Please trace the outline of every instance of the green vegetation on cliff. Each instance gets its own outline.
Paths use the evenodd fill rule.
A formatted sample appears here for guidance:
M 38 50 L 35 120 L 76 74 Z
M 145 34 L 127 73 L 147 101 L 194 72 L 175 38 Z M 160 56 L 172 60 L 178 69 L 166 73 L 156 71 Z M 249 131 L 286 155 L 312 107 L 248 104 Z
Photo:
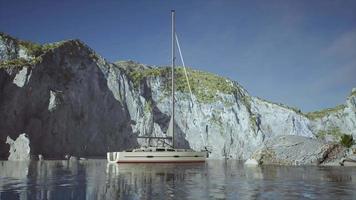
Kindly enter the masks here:
M 190 83 L 191 89 L 193 94 L 197 97 L 198 101 L 208 103 L 213 102 L 219 99 L 218 93 L 228 94 L 232 94 L 237 93 L 239 89 L 234 83 L 234 82 L 223 77 L 218 76 L 211 73 L 195 70 L 187 68 L 188 78 Z M 181 67 L 177 68 L 175 73 L 176 87 L 177 90 L 183 92 L 189 92 L 189 90 L 187 82 L 184 71 L 184 68 Z M 166 88 L 170 90 L 170 85 Z
M 265 99 L 259 98 L 261 97 L 255 97 L 261 101 L 275 105 L 282 107 L 286 109 L 288 109 L 300 114 L 303 114 L 299 108 L 297 107 L 292 107 L 285 104 L 280 103 L 276 103 Z
M 19 58 L 8 60 L 0 61 L 0 68 L 20 68 L 24 66 L 27 66 L 32 65 L 42 60 L 40 56 L 52 49 L 59 47 L 64 42 L 51 43 L 42 45 L 35 43 L 18 39 L 10 36 L 4 33 L 0 32 L 0 38 L 6 42 L 7 43 L 8 43 L 12 40 L 17 52 L 21 49 L 23 49 L 30 58 L 28 59 L 23 58 Z
M 145 103 L 144 108 L 144 112 L 147 113 L 151 113 L 153 109 L 152 101 L 150 100 L 149 100 Z
M 63 44 L 62 42 L 54 43 L 50 43 L 42 45 L 34 43 L 33 43 L 26 41 L 19 41 L 19 45 L 27 50 L 27 51 L 31 56 L 36 57 L 40 56 L 50 50 L 58 47 L 62 44 Z
M 342 145 L 347 148 L 351 147 L 354 143 L 353 136 L 348 134 L 343 133 L 340 129 L 341 128 L 336 127 L 332 127 L 332 128 L 325 130 L 320 130 L 316 136 L 317 138 L 321 139 L 325 139 L 326 136 L 330 136 L 334 138 L 332 139 L 335 141 L 337 141 Z
M 340 139 L 340 142 L 344 147 L 349 148 L 354 144 L 353 136 L 352 135 L 344 134 L 343 134 Z
M 317 133 L 316 137 L 320 139 L 325 139 L 326 136 L 331 136 L 335 138 L 335 139 L 339 139 L 343 134 L 339 128 L 338 127 L 334 127 L 326 130 L 321 130 Z
M 223 77 L 221 77 L 211 73 L 185 68 L 187 69 L 188 77 L 192 92 L 197 98 L 199 102 L 210 103 L 219 100 L 218 93 L 229 94 L 233 94 L 239 91 L 239 88 L 234 82 Z M 164 86 L 164 90 L 168 95 L 171 88 L 171 69 L 168 67 L 164 67 L 150 68 L 130 61 L 128 62 L 121 62 L 116 64 L 121 66 L 125 65 L 124 69 L 130 78 L 133 83 L 134 87 L 138 88 L 145 79 L 159 77 L 163 78 Z M 189 90 L 183 67 L 175 67 L 175 86 L 177 91 L 187 93 L 189 92 Z
M 356 89 L 354 90 L 353 90 L 349 96 L 349 97 L 354 96 L 356 96 Z
M 346 105 L 342 105 L 344 104 L 340 105 L 339 105 L 333 108 L 330 108 L 318 111 L 306 113 L 305 116 L 310 119 L 313 120 L 319 119 L 331 114 L 337 113 L 345 109 Z
M 251 114 L 249 118 L 250 124 L 254 132 L 256 133 L 258 130 L 257 120 L 257 116 L 256 116 L 253 114 Z
M 41 61 L 41 58 L 39 57 L 31 60 L 27 60 L 23 58 L 19 58 L 10 60 L 1 61 L 0 64 L 0 69 L 3 68 L 10 69 L 20 69 L 25 66 L 31 66 Z
M 21 49 L 22 48 L 26 49 L 27 53 L 31 56 L 33 57 L 37 57 L 41 55 L 43 53 L 42 46 L 42 45 L 26 41 L 21 40 L 17 40 L 18 44 L 19 45 Z
M 7 42 L 10 40 L 12 40 L 17 48 L 24 49 L 30 55 L 28 56 L 37 57 L 48 51 L 61 45 L 64 42 L 50 43 L 42 45 L 28 41 L 18 39 L 1 32 L 0 31 L 0 36 L 3 40 Z

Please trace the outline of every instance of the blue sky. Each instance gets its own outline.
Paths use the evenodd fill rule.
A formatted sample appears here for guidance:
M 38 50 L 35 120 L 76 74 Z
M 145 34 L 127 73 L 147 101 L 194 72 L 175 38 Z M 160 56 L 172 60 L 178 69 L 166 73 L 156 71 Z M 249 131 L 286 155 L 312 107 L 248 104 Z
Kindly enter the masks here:
M 284 0 L 255 1 L 179 0 L 145 0 L 135 1 L 131 0 L 99 1 L 84 0 L 72 1 L 36 1 L 0 0 L 0 30 L 16 37 L 41 43 L 52 42 L 66 39 L 79 38 L 110 61 L 125 60 L 133 60 L 150 65 L 168 65 L 170 61 L 170 10 L 175 8 L 177 16 L 177 29 L 186 64 L 194 68 L 212 72 L 237 81 L 247 89 L 252 95 L 298 107 L 305 111 L 311 111 L 334 106 L 345 102 L 346 97 L 356 85 L 356 0 L 320 0 L 296 0 L 292 1 Z

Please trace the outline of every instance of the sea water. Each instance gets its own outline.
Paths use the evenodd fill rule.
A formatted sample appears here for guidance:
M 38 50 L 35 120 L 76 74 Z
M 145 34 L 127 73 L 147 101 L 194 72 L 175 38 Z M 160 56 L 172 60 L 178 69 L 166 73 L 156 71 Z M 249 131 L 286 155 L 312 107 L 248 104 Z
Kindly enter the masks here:
M 271 166 L 251 167 L 245 166 L 242 162 L 235 160 L 209 160 L 205 163 L 185 164 L 108 164 L 105 159 L 90 159 L 75 161 L 34 161 L 28 162 L 0 161 L 0 199 L 165 199 L 290 199 L 356 199 L 356 167 L 351 167 L 279 166 Z

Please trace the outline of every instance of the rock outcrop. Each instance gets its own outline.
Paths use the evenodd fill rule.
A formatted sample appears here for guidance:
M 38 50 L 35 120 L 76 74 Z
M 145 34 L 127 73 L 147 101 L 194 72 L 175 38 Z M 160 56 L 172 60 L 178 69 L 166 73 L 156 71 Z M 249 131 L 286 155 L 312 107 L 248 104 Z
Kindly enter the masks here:
M 7 137 L 6 142 L 10 147 L 8 160 L 17 161 L 26 161 L 30 160 L 30 142 L 28 138 L 24 132 L 23 134 L 19 135 L 19 137 L 15 140 L 10 139 L 12 138 Z
M 326 143 L 320 140 L 316 139 L 309 138 L 301 136 L 289 135 L 291 136 L 278 136 L 270 139 L 266 141 L 263 147 L 258 150 L 252 155 L 252 159 L 256 161 L 256 163 L 266 165 L 270 164 L 285 165 L 319 165 L 323 164 L 327 165 L 331 163 L 338 165 L 338 163 L 346 154 L 346 149 L 339 144 Z
M 353 135 L 354 138 L 356 138 L 356 88 L 353 88 L 351 94 L 347 97 L 346 104 L 341 105 L 331 108 L 319 111 L 305 114 L 310 120 L 310 130 L 318 137 L 326 140 L 327 141 L 334 141 L 338 139 L 342 134 L 346 134 Z
M 42 52 L 32 59 L 26 60 L 10 53 L 0 51 L 1 58 L 16 58 L 11 60 L 3 60 L 0 67 L 0 158 L 7 158 L 9 153 L 9 146 L 4 144 L 7 137 L 14 139 L 21 133 L 27 133 L 30 141 L 31 154 L 36 155 L 41 154 L 46 158 L 61 158 L 66 154 L 81 156 L 88 155 L 104 155 L 105 151 L 119 150 L 130 147 L 137 146 L 137 142 L 132 132 L 130 116 L 122 103 L 116 100 L 107 83 L 106 71 L 113 67 L 103 59 L 99 57 L 88 47 L 78 40 L 71 40 L 42 47 Z M 15 45 L 21 43 L 14 39 L 10 42 L 11 38 L 7 37 L 8 43 Z
M 76 156 L 103 155 L 108 151 L 119 150 L 148 144 L 145 141 L 137 140 L 138 135 L 163 136 L 166 132 L 171 113 L 170 80 L 170 68 L 144 65 L 131 61 L 112 63 L 107 62 L 79 40 L 72 40 L 43 45 L 38 45 L 16 39 L 4 34 L 0 34 L 0 144 L 3 144 L 8 136 L 14 139 L 21 133 L 26 132 L 30 139 L 31 154 L 35 155 L 42 154 L 45 158 L 62 157 L 67 154 Z M 179 147 L 200 150 L 206 147 L 212 152 L 210 158 L 224 158 L 246 159 L 267 140 L 276 136 L 287 135 L 294 135 L 321 139 L 325 141 L 337 141 L 342 134 L 351 134 L 356 138 L 356 92 L 352 92 L 345 105 L 323 111 L 306 114 L 284 105 L 274 103 L 252 96 L 237 82 L 209 73 L 191 69 L 187 69 L 192 93 L 187 86 L 183 68 L 176 68 L 176 119 L 175 123 L 176 137 L 175 144 Z M 9 147 L 5 145 L 0 145 L 0 158 L 8 158 Z

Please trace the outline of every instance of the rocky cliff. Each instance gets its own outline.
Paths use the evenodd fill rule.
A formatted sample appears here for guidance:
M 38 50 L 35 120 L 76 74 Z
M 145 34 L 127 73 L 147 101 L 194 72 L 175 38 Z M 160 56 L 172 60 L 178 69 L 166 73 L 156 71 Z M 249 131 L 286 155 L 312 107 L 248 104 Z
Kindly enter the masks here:
M 78 40 L 72 40 L 41 46 L 17 40 L 3 34 L 0 39 L 0 53 L 2 60 L 0 71 L 0 154 L 1 158 L 7 158 L 9 145 L 4 144 L 8 135 L 15 140 L 19 134 L 26 133 L 30 139 L 31 155 L 43 154 L 46 158 L 58 157 L 66 154 L 77 155 L 103 155 L 106 150 L 117 150 L 137 145 L 137 141 L 133 135 L 130 116 L 124 105 L 116 99 L 107 82 L 106 71 L 112 66 L 99 57 L 89 48 Z
M 42 154 L 46 157 L 61 157 L 67 154 L 82 156 L 95 155 L 104 155 L 106 151 L 117 150 L 145 145 L 147 141 L 138 140 L 137 135 L 165 135 L 170 117 L 170 69 L 166 67 L 149 66 L 130 61 L 124 61 L 113 63 L 108 62 L 79 40 L 70 40 L 51 44 L 39 45 L 19 40 L 5 34 L 0 34 L 0 158 L 7 158 L 10 146 L 4 143 L 8 136 L 15 140 L 21 133 L 26 133 L 30 139 L 31 155 Z M 252 96 L 240 85 L 236 82 L 213 74 L 192 69 L 187 70 L 191 85 L 192 94 L 190 94 L 182 68 L 176 68 L 176 119 L 175 124 L 177 137 L 175 142 L 177 146 L 184 148 L 203 149 L 206 145 L 211 151 L 211 157 L 216 158 L 228 157 L 246 159 L 267 139 L 281 135 L 294 135 L 318 138 L 328 141 L 337 141 L 342 134 L 351 134 L 356 138 L 356 93 L 354 89 L 344 105 L 312 113 L 302 113 L 297 109 L 274 103 Z

